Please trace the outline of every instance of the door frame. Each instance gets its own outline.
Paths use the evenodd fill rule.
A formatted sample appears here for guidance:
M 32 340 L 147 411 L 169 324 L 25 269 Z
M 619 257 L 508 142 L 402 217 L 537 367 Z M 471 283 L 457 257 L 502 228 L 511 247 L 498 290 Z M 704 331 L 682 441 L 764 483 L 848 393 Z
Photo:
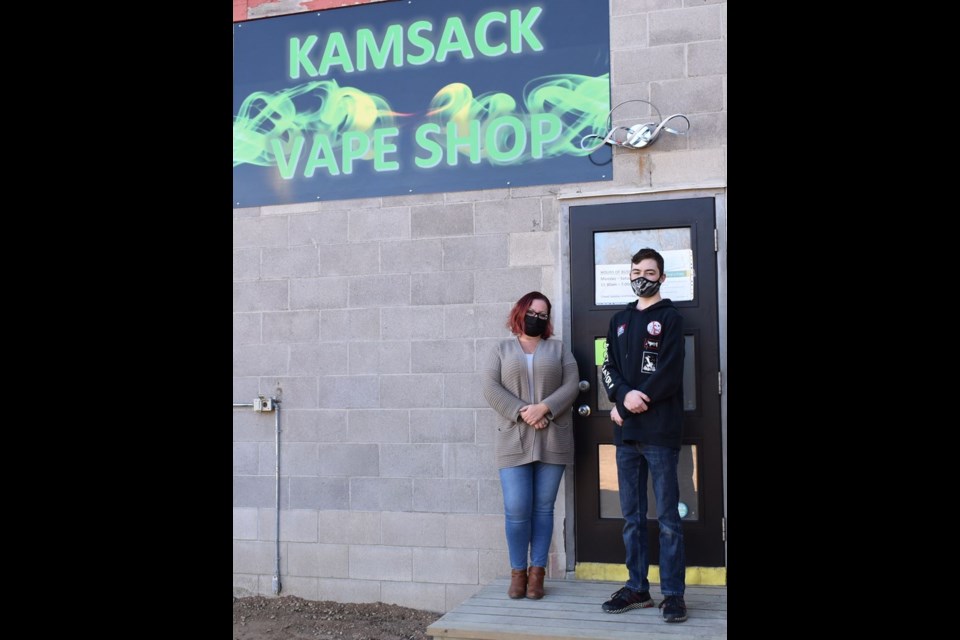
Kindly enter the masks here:
M 711 196 L 715 201 L 715 227 L 717 231 L 717 249 L 716 253 L 718 328 L 721 386 L 720 408 L 723 486 L 722 491 L 723 516 L 726 521 L 728 511 L 727 504 L 728 461 L 727 456 L 727 408 L 728 386 L 727 363 L 727 277 L 727 231 L 726 186 L 697 187 L 661 189 L 647 188 L 622 189 L 612 194 L 571 192 L 557 194 L 561 273 L 562 327 L 563 342 L 572 350 L 572 295 L 570 279 L 571 264 L 569 228 L 571 206 L 597 205 L 686 199 Z M 575 571 L 577 558 L 574 530 L 575 514 L 574 490 L 576 483 L 576 469 L 575 464 L 572 468 L 573 476 L 569 477 L 569 468 L 564 478 L 564 501 L 566 524 L 564 528 L 564 537 L 567 573 Z M 729 564 L 726 537 L 724 543 L 725 566 Z

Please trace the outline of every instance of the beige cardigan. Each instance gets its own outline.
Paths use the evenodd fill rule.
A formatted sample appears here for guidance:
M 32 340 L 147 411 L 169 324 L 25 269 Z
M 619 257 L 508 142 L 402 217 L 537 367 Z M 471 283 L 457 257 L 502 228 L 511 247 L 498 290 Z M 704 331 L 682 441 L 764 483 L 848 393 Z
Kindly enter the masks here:
M 497 414 L 495 441 L 496 462 L 499 468 L 512 467 L 536 461 L 558 464 L 571 464 L 574 460 L 573 418 L 571 408 L 579 392 L 578 385 L 579 377 L 577 364 L 571 353 L 559 339 L 541 340 L 534 353 L 533 364 L 534 394 L 529 391 L 525 355 L 516 336 L 501 341 L 491 350 L 482 372 L 484 397 Z M 550 426 L 538 431 L 526 424 L 519 415 L 521 407 L 540 402 L 549 407 Z

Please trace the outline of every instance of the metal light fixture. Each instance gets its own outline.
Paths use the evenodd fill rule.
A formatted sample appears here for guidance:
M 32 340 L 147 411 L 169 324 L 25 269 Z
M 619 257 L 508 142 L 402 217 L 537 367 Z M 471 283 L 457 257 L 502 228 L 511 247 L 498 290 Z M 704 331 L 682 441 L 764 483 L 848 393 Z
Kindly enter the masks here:
M 580 143 L 581 148 L 587 151 L 588 147 L 585 143 L 590 139 L 597 139 L 601 141 L 588 149 L 592 152 L 605 144 L 624 148 L 639 149 L 652 145 L 658 138 L 663 131 L 676 135 L 685 135 L 690 128 L 690 121 L 684 114 L 677 113 L 663 119 L 658 108 L 649 101 L 639 99 L 623 101 L 610 110 L 607 119 L 607 127 L 611 126 L 612 122 L 611 118 L 614 111 L 622 105 L 632 102 L 643 102 L 648 104 L 657 112 L 658 122 L 640 123 L 628 127 L 620 126 L 610 128 L 606 134 L 590 134 L 583 137 Z M 687 127 L 681 131 L 667 127 L 666 124 L 672 120 L 678 118 L 685 120 Z

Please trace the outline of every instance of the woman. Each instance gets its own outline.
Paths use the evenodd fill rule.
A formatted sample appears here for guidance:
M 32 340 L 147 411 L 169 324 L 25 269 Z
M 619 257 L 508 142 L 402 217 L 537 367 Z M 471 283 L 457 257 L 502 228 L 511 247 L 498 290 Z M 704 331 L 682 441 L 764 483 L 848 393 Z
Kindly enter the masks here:
M 578 368 L 573 356 L 559 339 L 549 340 L 553 330 L 550 321 L 551 303 L 541 292 L 533 291 L 519 298 L 509 315 L 507 325 L 514 337 L 500 341 L 491 352 L 483 372 L 483 389 L 485 398 L 498 415 L 495 448 L 504 501 L 506 539 L 512 571 L 508 597 L 542 599 L 544 576 L 553 529 L 553 509 L 565 465 L 574 461 L 571 407 L 578 393 Z M 531 563 L 528 574 L 528 550 Z

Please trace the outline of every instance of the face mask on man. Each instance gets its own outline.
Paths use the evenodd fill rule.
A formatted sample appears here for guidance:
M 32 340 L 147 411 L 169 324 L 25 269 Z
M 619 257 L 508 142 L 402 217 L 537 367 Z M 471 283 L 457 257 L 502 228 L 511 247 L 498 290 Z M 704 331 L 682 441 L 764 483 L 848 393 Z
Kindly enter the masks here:
M 527 336 L 534 337 L 539 337 L 544 333 L 547 327 L 548 320 L 540 318 L 536 316 L 525 315 L 524 320 L 524 332 Z
M 642 276 L 630 281 L 631 286 L 635 294 L 640 297 L 650 297 L 656 294 L 659 290 L 661 285 L 661 281 L 652 281 Z

